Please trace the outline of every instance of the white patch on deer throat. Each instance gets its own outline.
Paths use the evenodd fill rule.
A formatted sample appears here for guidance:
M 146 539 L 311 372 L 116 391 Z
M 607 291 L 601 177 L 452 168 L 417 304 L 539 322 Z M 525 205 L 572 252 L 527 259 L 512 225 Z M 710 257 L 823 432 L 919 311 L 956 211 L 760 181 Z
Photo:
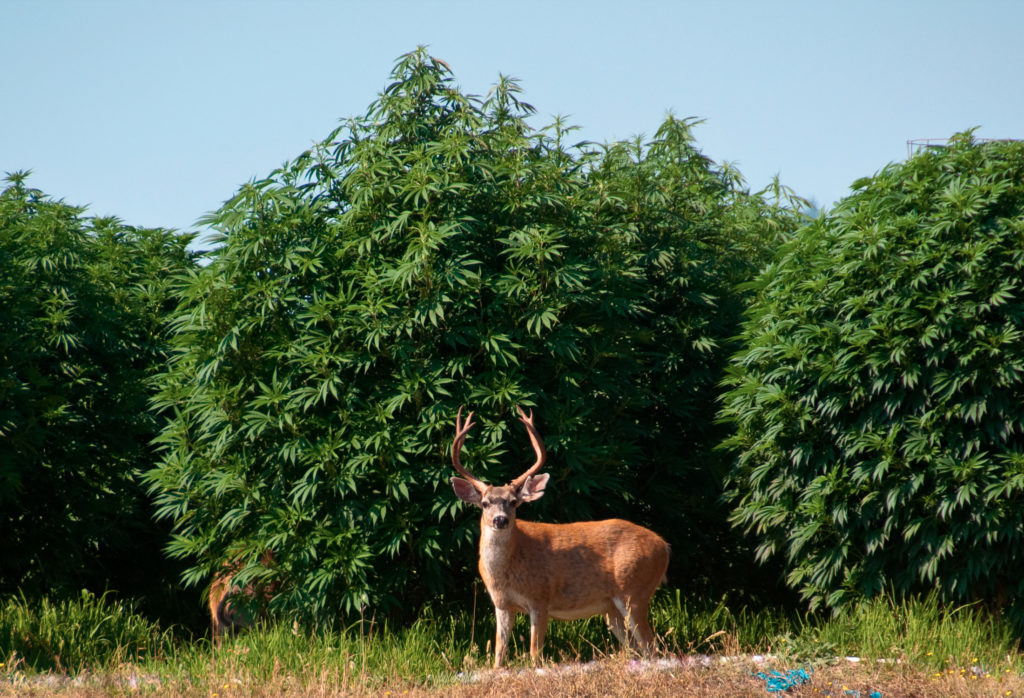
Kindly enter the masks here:
M 483 526 L 480 549 L 480 558 L 481 564 L 492 578 L 502 574 L 507 564 L 506 548 L 511 527 L 501 530 L 496 529 L 491 526 Z

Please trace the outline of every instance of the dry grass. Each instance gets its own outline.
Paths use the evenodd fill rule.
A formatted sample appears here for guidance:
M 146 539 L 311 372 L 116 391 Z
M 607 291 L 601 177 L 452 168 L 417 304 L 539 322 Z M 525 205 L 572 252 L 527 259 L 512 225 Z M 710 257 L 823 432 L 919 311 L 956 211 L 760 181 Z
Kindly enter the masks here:
M 440 696 L 462 698 L 500 696 L 504 698 L 618 696 L 757 696 L 762 698 L 774 696 L 852 698 L 930 696 L 970 697 L 979 696 L 1024 696 L 1024 678 L 1010 670 L 987 672 L 977 669 L 951 669 L 935 673 L 900 664 L 871 662 L 851 663 L 846 661 L 809 667 L 810 681 L 782 693 L 768 693 L 766 681 L 757 673 L 794 667 L 752 662 L 749 658 L 728 660 L 695 658 L 643 664 L 620 654 L 592 663 L 548 665 L 541 669 L 524 668 L 501 671 L 482 671 L 431 687 L 396 681 L 382 684 L 365 682 L 358 674 L 339 675 L 334 672 L 302 676 L 277 675 L 261 682 L 225 677 L 212 670 L 208 681 L 154 683 L 134 675 L 131 669 L 103 676 L 85 676 L 74 680 L 48 675 L 24 683 L 0 685 L 0 696 L 24 696 L 82 698 L 155 695 L 176 698 L 230 698 L 243 697 L 326 698 L 330 696 L 385 696 L 389 698 L 436 698 Z
M 483 696 L 513 696 L 527 698 L 535 696 L 759 696 L 823 696 L 868 698 L 875 692 L 885 698 L 917 696 L 948 696 L 952 697 L 1024 695 L 1024 681 L 1018 676 L 981 676 L 957 671 L 939 676 L 904 666 L 884 664 L 864 665 L 839 664 L 814 668 L 808 683 L 781 693 L 769 693 L 764 679 L 757 676 L 765 667 L 747 662 L 717 663 L 708 667 L 695 666 L 678 670 L 636 672 L 620 661 L 610 660 L 590 672 L 552 676 L 539 675 L 533 672 L 504 675 L 479 684 L 461 686 L 444 694 L 464 698 Z

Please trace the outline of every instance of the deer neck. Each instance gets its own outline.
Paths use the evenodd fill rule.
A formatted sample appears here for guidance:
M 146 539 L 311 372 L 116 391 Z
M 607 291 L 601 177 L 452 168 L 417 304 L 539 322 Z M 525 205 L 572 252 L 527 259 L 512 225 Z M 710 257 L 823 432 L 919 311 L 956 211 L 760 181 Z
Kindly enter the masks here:
M 504 575 L 518 546 L 520 532 L 518 531 L 515 521 L 508 528 L 499 530 L 489 526 L 482 526 L 479 551 L 481 571 L 485 577 L 496 578 Z

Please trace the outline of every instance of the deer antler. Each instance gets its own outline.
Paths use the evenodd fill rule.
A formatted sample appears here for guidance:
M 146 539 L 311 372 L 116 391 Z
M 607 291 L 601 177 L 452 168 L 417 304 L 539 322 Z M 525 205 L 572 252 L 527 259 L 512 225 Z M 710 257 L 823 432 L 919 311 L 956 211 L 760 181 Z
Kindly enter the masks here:
M 537 457 L 536 462 L 523 474 L 511 481 L 510 485 L 517 488 L 522 486 L 527 480 L 541 469 L 546 461 L 546 451 L 543 443 L 533 421 L 533 416 L 532 409 L 528 416 L 521 408 L 517 406 L 520 421 L 522 421 L 526 428 L 531 442 Z
M 456 419 L 456 435 L 453 442 L 452 449 L 452 463 L 455 470 L 474 486 L 478 491 L 482 492 L 486 489 L 487 485 L 474 476 L 461 465 L 460 456 L 461 449 L 471 428 L 476 424 L 472 422 L 473 414 L 472 410 L 463 424 L 461 414 L 462 407 L 460 406 Z

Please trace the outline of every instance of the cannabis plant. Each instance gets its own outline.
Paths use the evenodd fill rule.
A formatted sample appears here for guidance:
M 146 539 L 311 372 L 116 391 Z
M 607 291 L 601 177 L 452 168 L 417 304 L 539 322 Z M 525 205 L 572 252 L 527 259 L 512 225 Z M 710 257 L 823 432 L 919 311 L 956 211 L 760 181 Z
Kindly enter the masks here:
M 477 476 L 501 483 L 531 457 L 513 408 L 532 408 L 548 448 L 552 485 L 532 515 L 549 521 L 624 516 L 652 525 L 679 544 L 680 558 L 721 548 L 702 543 L 703 504 L 715 502 L 719 481 L 704 474 L 713 397 L 725 347 L 739 322 L 733 282 L 749 277 L 796 214 L 744 192 L 731 174 L 702 157 L 692 143 L 688 122 L 671 119 L 649 147 L 604 149 L 566 142 L 571 129 L 559 121 L 538 131 L 516 83 L 503 77 L 483 100 L 460 92 L 447 65 L 418 49 L 397 61 L 390 84 L 368 110 L 263 180 L 251 182 L 207 220 L 221 235 L 211 261 L 182 285 L 171 325 L 176 351 L 160 380 L 155 408 L 170 421 L 159 438 L 162 461 L 145 476 L 164 516 L 178 531 L 170 553 L 194 562 L 185 581 L 201 585 L 227 560 L 243 561 L 237 580 L 277 582 L 273 607 L 314 618 L 411 610 L 442 592 L 464 593 L 474 575 L 475 518 L 463 511 L 448 483 L 454 416 L 462 404 L 477 411 L 480 428 L 463 457 Z M 275 552 L 273 564 L 259 562 L 264 550 Z
M 187 245 L 191 238 L 168 230 L 134 228 L 111 218 L 86 218 L 84 210 L 50 198 L 27 185 L 28 173 L 10 174 L 0 195 L 0 528 L 5 536 L 0 563 L 0 595 L 22 591 L 27 596 L 77 594 L 85 587 L 99 593 L 109 589 L 150 599 L 169 592 L 160 549 L 167 533 L 153 522 L 149 498 L 135 479 L 135 471 L 152 466 L 150 442 L 157 432 L 157 419 L 148 411 L 149 379 L 167 357 L 162 315 L 168 311 L 172 278 L 193 264 Z
M 965 132 L 941 148 L 930 149 L 854 184 L 854 193 L 802 231 L 761 276 L 742 336 L 745 348 L 734 356 L 722 415 L 737 429 L 727 443 L 737 457 L 729 488 L 734 523 L 759 537 L 759 558 L 783 557 L 790 581 L 813 605 L 837 606 L 890 589 L 898 593 L 934 588 L 952 600 L 1011 600 L 1024 595 L 1024 527 L 1024 275 L 1024 142 L 976 142 Z

